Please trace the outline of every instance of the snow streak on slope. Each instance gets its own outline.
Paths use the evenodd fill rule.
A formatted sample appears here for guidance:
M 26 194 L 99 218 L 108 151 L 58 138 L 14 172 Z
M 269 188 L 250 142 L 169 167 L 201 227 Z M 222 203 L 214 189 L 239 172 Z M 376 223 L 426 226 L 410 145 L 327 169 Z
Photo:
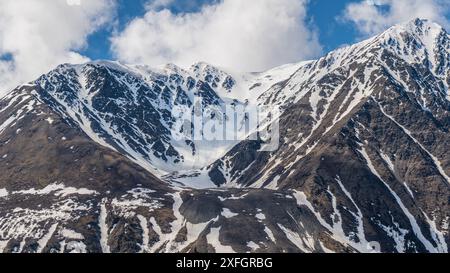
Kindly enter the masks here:
M 362 245 L 366 245 L 366 248 L 369 244 L 365 236 L 365 233 L 363 219 L 363 215 L 361 210 L 356 203 L 349 192 L 347 190 L 338 176 L 336 180 L 340 188 L 344 193 L 346 197 L 350 200 L 357 210 L 356 214 L 350 211 L 349 211 L 357 221 L 357 232 L 355 236 Z
M 342 229 L 341 220 L 342 222 L 342 217 L 335 204 L 335 200 L 333 197 L 334 209 L 334 215 L 338 217 L 337 219 L 337 223 L 333 223 L 332 226 L 327 223 L 318 212 L 314 209 L 313 205 L 309 202 L 305 194 L 302 192 L 294 191 L 294 197 L 296 198 L 298 205 L 302 206 L 306 206 L 316 217 L 322 226 L 329 230 L 335 240 L 344 244 L 345 245 L 349 245 L 361 253 L 372 252 L 373 250 L 368 248 L 367 242 L 365 242 L 363 235 L 360 239 L 363 240 L 358 243 L 354 241 L 354 238 L 350 238 L 346 235 Z
M 411 132 L 403 126 L 397 122 L 394 118 L 386 113 L 381 105 L 373 98 L 374 101 L 379 105 L 380 109 L 384 115 L 388 118 L 404 131 L 420 148 L 431 158 L 439 172 L 449 185 L 450 185 L 450 178 L 446 173 L 443 168 L 441 163 L 437 157 L 435 156 L 424 147 L 417 139 L 412 136 L 412 132 Z
M 104 253 L 111 253 L 108 243 L 109 229 L 106 222 L 107 214 L 106 207 L 104 203 L 102 203 L 100 209 L 99 221 L 100 233 L 101 233 L 100 242 L 103 254 Z
M 403 202 L 396 192 L 385 182 L 376 169 L 373 164 L 371 160 L 364 147 L 361 148 L 360 152 L 366 161 L 368 166 L 371 171 L 386 187 L 395 199 L 398 204 L 402 210 L 409 220 L 412 227 L 413 231 L 418 238 L 429 252 L 433 253 L 442 252 L 447 252 L 442 246 L 438 244 L 438 247 L 433 246 L 433 244 L 423 235 L 422 231 L 415 218 L 404 204 Z

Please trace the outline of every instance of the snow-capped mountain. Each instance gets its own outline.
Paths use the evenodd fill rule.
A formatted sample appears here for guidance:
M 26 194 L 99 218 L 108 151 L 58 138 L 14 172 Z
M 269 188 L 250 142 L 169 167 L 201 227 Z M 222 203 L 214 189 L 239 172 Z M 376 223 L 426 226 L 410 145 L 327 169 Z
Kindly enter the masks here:
M 450 126 L 450 36 L 442 27 L 430 21 L 417 19 L 391 28 L 377 36 L 357 44 L 336 50 L 317 60 L 285 65 L 262 73 L 238 73 L 203 63 L 184 69 L 172 64 L 157 68 L 100 61 L 79 65 L 64 64 L 36 80 L 17 88 L 0 100 L 0 252 L 214 252 L 449 252 L 450 190 L 450 165 L 448 133 Z M 237 139 L 225 141 L 175 137 L 186 133 L 175 108 L 195 109 L 188 113 L 194 116 L 197 103 L 206 111 L 205 118 L 224 126 L 233 117 L 223 109 L 233 109 L 237 119 Z M 273 151 L 262 151 L 263 140 L 250 138 L 260 131 L 261 127 L 246 126 L 248 110 L 263 107 L 279 109 L 280 145 Z M 189 127 L 203 135 L 205 122 Z
M 250 99 L 255 97 L 271 84 L 288 78 L 298 66 L 298 64 L 280 68 L 274 80 L 264 73 L 258 73 L 233 76 L 219 69 L 204 63 L 199 63 L 186 70 L 171 64 L 155 69 L 140 65 L 127 66 L 114 62 L 101 61 L 82 65 L 62 65 L 32 83 L 42 101 L 52 106 L 60 115 L 80 128 L 92 139 L 104 146 L 120 152 L 151 172 L 160 175 L 176 171 L 200 168 L 212 163 L 234 146 L 239 141 L 204 141 L 191 138 L 179 140 L 173 137 L 183 133 L 181 125 L 173 110 L 177 107 L 193 108 L 197 100 L 204 109 L 209 108 L 218 113 L 213 119 L 219 120 L 220 124 L 226 123 L 225 108 L 241 109 L 240 115 L 258 102 Z M 249 92 L 253 86 L 254 91 Z M 20 89 L 15 93 L 21 93 Z

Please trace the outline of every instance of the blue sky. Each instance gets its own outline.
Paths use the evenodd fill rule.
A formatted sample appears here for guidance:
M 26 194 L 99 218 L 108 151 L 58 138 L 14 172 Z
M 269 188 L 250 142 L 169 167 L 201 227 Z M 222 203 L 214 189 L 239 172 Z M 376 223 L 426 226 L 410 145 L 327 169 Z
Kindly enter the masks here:
M 342 15 L 344 8 L 350 3 L 359 1 L 341 0 L 311 0 L 307 7 L 307 11 L 308 19 L 317 30 L 319 36 L 319 40 L 323 47 L 323 52 L 328 52 L 336 48 L 346 44 L 350 44 L 356 41 L 361 37 L 358 33 L 354 26 L 339 19 Z M 88 47 L 80 52 L 92 59 L 114 59 L 110 49 L 111 45 L 109 39 L 113 31 L 113 27 L 108 27 L 100 30 L 91 35 L 88 40 Z M 142 17 L 145 13 L 145 6 L 146 0 L 119 0 L 117 13 L 118 23 L 118 30 L 121 31 L 133 18 Z M 214 0 L 201 0 L 193 1 L 175 1 L 167 7 L 174 13 L 193 12 L 199 11 L 203 5 L 214 2 Z
M 353 25 L 347 23 L 340 19 L 343 15 L 346 5 L 355 1 L 343 0 L 333 0 L 331 1 L 315 0 L 308 5 L 309 16 L 316 26 L 318 27 L 319 39 L 324 48 L 324 52 L 328 52 L 345 44 L 350 44 L 356 42 L 360 36 L 360 35 Z
M 119 0 L 118 3 L 117 14 L 118 26 L 111 25 L 101 29 L 97 31 L 88 37 L 88 45 L 86 49 L 81 51 L 80 53 L 94 60 L 99 59 L 111 59 L 113 58 L 110 51 L 110 43 L 109 39 L 114 31 L 121 31 L 131 19 L 145 15 L 145 7 L 146 0 Z M 117 27 L 120 29 L 113 29 Z

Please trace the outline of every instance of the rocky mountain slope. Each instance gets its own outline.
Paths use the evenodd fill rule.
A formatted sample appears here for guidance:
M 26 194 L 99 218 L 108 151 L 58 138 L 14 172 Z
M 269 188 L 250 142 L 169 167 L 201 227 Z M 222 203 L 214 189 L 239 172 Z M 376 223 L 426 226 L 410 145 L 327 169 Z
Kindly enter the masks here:
M 0 100 L 0 252 L 373 252 L 449 252 L 450 190 L 450 165 L 448 133 L 450 126 L 450 45 L 449 34 L 441 27 L 429 21 L 418 19 L 395 27 L 375 37 L 352 46 L 336 50 L 317 60 L 287 65 L 262 73 L 235 73 L 203 63 L 185 69 L 170 65 L 159 68 L 102 61 L 79 65 L 64 64 L 33 82 L 19 87 Z M 180 140 L 175 136 L 186 133 L 173 109 L 193 106 L 198 103 L 208 110 L 204 116 L 223 125 L 230 119 L 224 109 L 233 108 L 241 125 L 246 123 L 246 112 L 258 107 L 279 108 L 280 145 L 275 151 L 261 151 L 263 140 L 246 138 L 259 129 L 237 127 L 237 139 L 226 141 L 204 141 L 193 137 Z M 202 124 L 192 124 L 192 130 L 202 132 Z

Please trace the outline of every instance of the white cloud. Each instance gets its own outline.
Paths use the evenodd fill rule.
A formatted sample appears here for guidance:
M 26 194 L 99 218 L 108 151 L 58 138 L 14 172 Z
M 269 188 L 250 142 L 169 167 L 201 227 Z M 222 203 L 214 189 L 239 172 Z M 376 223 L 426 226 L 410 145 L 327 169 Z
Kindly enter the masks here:
M 77 63 L 84 62 L 88 59 L 75 52 L 86 45 L 87 36 L 103 24 L 111 19 L 114 12 L 114 0 L 0 0 L 0 94 L 22 83 L 33 79 L 53 68 L 57 65 L 64 62 Z M 4 58 L 5 54 L 10 57 Z
M 317 56 L 321 51 L 321 47 L 315 34 L 305 22 L 307 0 L 224 0 L 217 3 L 205 6 L 198 12 L 193 13 L 175 14 L 166 9 L 162 10 L 149 9 L 143 18 L 138 18 L 132 21 L 123 32 L 112 38 L 112 49 L 119 59 L 126 62 L 156 65 L 172 62 L 184 66 L 188 66 L 198 61 L 203 61 L 213 64 L 244 71 L 254 71 L 263 70 L 281 64 L 303 60 Z M 172 1 L 158 0 L 153 5 L 160 6 Z
M 367 35 L 371 35 L 379 33 L 389 27 L 398 23 L 409 21 L 415 18 L 430 19 L 446 27 L 450 25 L 449 21 L 446 17 L 450 10 L 450 1 L 446 0 L 367 0 L 356 3 L 352 3 L 347 6 L 344 13 L 344 19 L 354 22 L 360 32 Z

